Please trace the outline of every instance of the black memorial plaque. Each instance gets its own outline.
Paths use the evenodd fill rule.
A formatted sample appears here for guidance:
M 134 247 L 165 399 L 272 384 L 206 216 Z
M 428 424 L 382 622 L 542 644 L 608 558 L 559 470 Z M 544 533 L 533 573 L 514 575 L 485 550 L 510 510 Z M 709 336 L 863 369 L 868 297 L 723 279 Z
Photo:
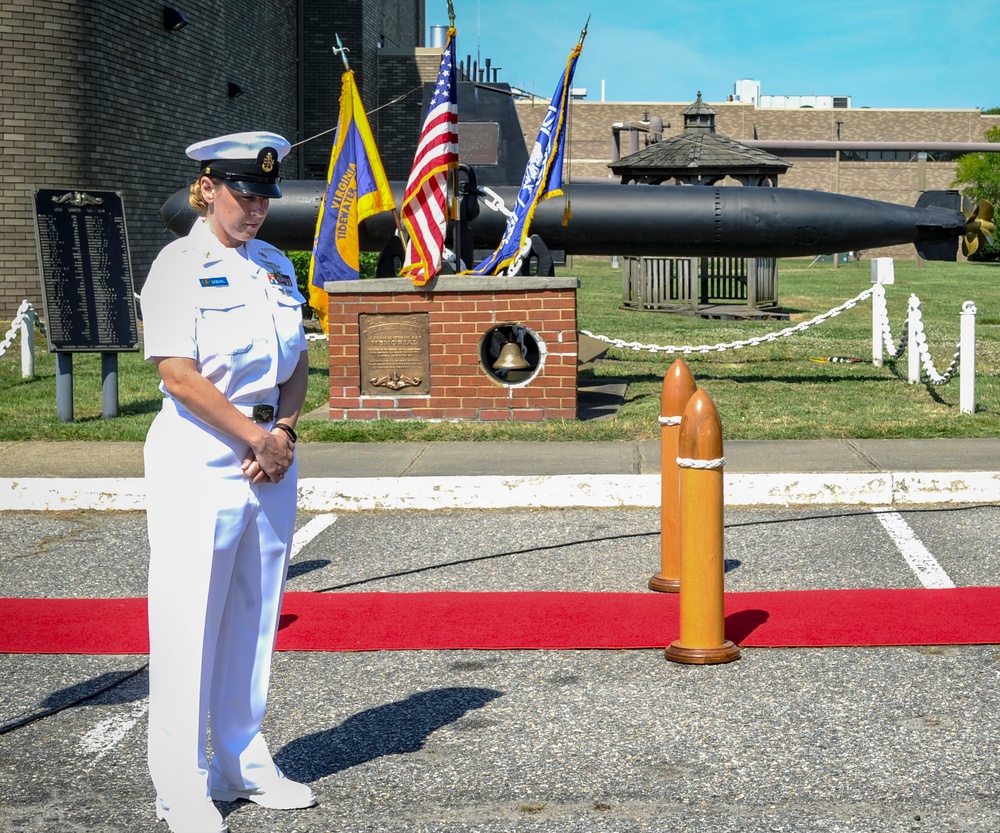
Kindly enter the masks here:
M 139 349 L 138 328 L 122 196 L 116 191 L 79 191 L 47 188 L 35 190 L 35 224 L 49 352 L 112 352 L 135 351 Z

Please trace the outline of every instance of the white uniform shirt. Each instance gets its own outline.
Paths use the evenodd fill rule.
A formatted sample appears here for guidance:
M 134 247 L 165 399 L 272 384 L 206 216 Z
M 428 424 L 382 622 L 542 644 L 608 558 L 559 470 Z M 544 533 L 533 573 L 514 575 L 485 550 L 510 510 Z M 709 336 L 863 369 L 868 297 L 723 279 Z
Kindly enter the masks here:
M 188 235 L 167 245 L 155 259 L 141 293 L 145 357 L 183 357 L 195 359 L 198 368 L 233 404 L 277 404 L 276 388 L 290 377 L 303 350 L 307 349 L 300 310 L 305 300 L 297 288 L 293 265 L 279 249 L 255 239 L 235 249 L 223 245 L 200 217 Z

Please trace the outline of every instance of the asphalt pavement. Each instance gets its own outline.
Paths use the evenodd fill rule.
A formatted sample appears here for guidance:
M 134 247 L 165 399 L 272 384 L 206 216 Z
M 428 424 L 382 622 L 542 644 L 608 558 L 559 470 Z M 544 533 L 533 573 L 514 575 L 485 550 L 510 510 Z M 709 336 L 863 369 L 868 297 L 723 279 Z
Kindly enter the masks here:
M 243 803 L 219 805 L 234 833 L 597 831 L 834 831 L 990 831 L 1000 830 L 1000 647 L 991 644 L 807 649 L 743 649 L 737 662 L 690 667 L 667 661 L 662 650 L 278 652 L 264 733 L 287 774 L 311 784 L 322 802 L 310 811 L 278 812 Z M 642 593 L 659 564 L 658 442 L 595 444 L 300 444 L 300 515 L 288 585 L 293 592 L 381 592 L 544 590 Z M 928 563 L 956 587 L 1000 584 L 1000 452 L 996 440 L 852 441 L 726 444 L 725 578 L 727 591 L 927 587 Z M 147 683 L 144 656 L 0 654 L 0 830 L 21 833 L 166 833 L 153 814 L 153 795 L 144 760 Z M 148 555 L 141 489 L 141 446 L 136 444 L 7 443 L 0 450 L 0 597 L 143 596 Z

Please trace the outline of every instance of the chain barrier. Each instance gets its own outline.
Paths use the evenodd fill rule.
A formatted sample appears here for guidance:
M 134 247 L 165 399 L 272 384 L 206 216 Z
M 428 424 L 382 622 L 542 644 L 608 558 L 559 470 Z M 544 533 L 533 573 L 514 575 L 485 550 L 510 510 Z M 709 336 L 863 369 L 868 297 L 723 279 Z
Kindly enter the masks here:
M 698 353 L 723 352 L 730 349 L 741 349 L 775 341 L 806 330 L 838 315 L 870 297 L 875 289 L 870 288 L 835 308 L 808 321 L 762 336 L 734 342 L 695 346 L 666 346 L 648 345 L 616 339 L 582 330 L 583 334 L 619 348 L 642 352 L 681 353 L 687 355 Z
M 916 295 L 910 295 L 910 314 L 907 319 L 913 319 L 913 339 L 919 355 L 921 364 L 928 377 L 931 384 L 935 386 L 943 386 L 950 382 L 959 368 L 961 353 L 961 340 L 957 345 L 950 364 L 943 374 L 938 373 L 930 354 L 925 333 L 920 302 Z
M 775 341 L 802 332 L 840 314 L 872 296 L 882 286 L 878 284 L 825 313 L 793 326 L 755 338 L 711 345 L 685 346 L 643 344 L 609 337 L 581 329 L 583 334 L 618 348 L 641 352 L 691 355 L 741 349 Z M 950 364 L 944 373 L 938 373 L 928 348 L 919 301 L 915 295 L 911 295 L 911 309 L 902 327 L 903 331 L 898 343 L 894 341 L 884 300 L 880 297 L 878 307 L 880 318 L 879 324 L 884 344 L 891 361 L 898 361 L 906 351 L 909 340 L 910 320 L 914 329 L 914 342 L 919 353 L 922 366 L 931 384 L 935 386 L 943 386 L 954 378 L 960 363 L 961 343 L 957 346 Z
M 19 333 L 24 320 L 30 316 L 33 319 L 35 327 L 41 331 L 43 335 L 46 333 L 45 326 L 34 312 L 35 312 L 33 305 L 29 301 L 23 300 L 20 306 L 11 325 L 0 344 L 0 358 L 4 355 L 11 346 Z
M 890 352 L 890 360 L 898 360 L 905 353 L 909 341 L 911 321 L 913 330 L 913 340 L 919 356 L 919 361 L 930 383 L 934 386 L 942 386 L 948 384 L 954 377 L 960 365 L 961 351 L 961 340 L 957 345 L 951 361 L 943 375 L 937 371 L 929 351 L 919 298 L 915 294 L 910 294 L 907 317 L 903 326 L 903 332 L 898 345 L 894 345 L 884 299 L 884 290 L 878 300 L 878 309 L 880 316 L 880 325 L 886 350 Z M 972 302 L 966 302 L 964 309 Z
M 897 346 L 893 340 L 887 310 L 884 300 L 884 287 L 878 283 L 875 288 L 876 294 L 873 301 L 877 306 L 879 316 L 879 326 L 885 349 L 889 352 L 890 360 L 895 361 L 902 357 L 905 352 L 908 341 L 908 318 L 903 321 L 903 332 Z

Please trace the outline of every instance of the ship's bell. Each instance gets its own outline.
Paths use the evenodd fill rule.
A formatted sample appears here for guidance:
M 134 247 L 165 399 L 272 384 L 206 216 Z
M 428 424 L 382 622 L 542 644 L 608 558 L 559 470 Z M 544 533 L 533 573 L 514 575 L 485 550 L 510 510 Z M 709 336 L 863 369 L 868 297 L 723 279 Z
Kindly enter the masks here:
M 503 346 L 497 359 L 492 366 L 494 370 L 521 370 L 528 369 L 530 366 L 523 356 L 519 345 L 513 342 L 509 342 Z

